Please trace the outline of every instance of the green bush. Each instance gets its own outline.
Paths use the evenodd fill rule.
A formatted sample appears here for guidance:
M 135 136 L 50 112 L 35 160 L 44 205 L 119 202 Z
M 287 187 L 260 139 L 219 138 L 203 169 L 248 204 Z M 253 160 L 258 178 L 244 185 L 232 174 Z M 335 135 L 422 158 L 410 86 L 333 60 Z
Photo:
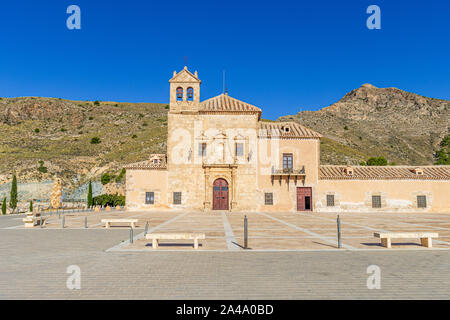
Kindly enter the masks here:
M 116 194 L 105 194 L 94 197 L 93 200 L 94 205 L 106 206 L 107 205 L 111 207 L 114 207 L 118 205 L 120 206 L 124 206 L 125 204 L 125 196 L 120 196 Z
M 111 177 L 108 173 L 104 173 L 101 177 L 101 181 L 103 185 L 104 185 L 110 182 L 111 181 Z
M 135 135 L 134 133 L 132 136 L 133 139 L 136 139 L 137 137 L 136 133 Z
M 91 116 L 87 119 L 91 120 L 95 119 Z
M 100 144 L 101 142 L 100 138 L 98 137 L 94 137 L 92 138 L 90 143 L 93 144 Z
M 377 158 L 376 157 L 372 157 L 367 160 L 367 165 L 370 166 L 386 166 L 388 164 L 386 159 L 383 157 L 381 156 Z
M 60 131 L 63 132 L 68 131 L 64 128 L 61 128 Z
M 348 130 L 348 126 L 344 126 L 344 130 Z
M 35 128 L 34 132 L 35 130 L 35 133 L 39 133 L 40 131 L 40 129 L 39 128 Z
M 450 135 L 448 135 L 441 141 L 440 145 L 441 149 L 435 152 L 434 157 L 435 155 L 435 164 L 440 165 L 449 165 L 450 163 L 450 152 L 449 148 L 450 144 Z
M 100 103 L 97 99 L 95 102 L 94 100 L 94 105 L 97 106 L 101 105 L 100 104 Z

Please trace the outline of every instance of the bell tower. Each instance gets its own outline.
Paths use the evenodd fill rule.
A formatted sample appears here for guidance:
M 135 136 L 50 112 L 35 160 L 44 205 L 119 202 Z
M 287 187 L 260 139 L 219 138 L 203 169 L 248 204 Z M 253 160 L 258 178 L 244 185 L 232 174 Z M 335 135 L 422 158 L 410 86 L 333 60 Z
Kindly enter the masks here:
M 169 81 L 170 85 L 170 113 L 194 113 L 198 112 L 199 108 L 200 100 L 200 86 L 201 82 L 199 79 L 196 70 L 193 75 L 185 65 L 184 69 L 179 72 L 174 71 L 173 76 Z

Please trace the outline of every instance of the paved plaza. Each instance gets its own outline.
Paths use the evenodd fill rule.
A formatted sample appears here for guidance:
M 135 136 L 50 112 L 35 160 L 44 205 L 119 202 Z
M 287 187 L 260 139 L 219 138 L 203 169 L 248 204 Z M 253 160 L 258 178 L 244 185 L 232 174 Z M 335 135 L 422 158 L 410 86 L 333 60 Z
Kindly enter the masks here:
M 23 228 L 22 215 L 0 217 L 0 299 L 247 299 L 450 299 L 450 214 L 407 213 L 341 213 L 343 249 L 337 249 L 336 213 L 294 213 L 152 212 L 105 211 L 100 213 L 66 213 L 62 229 L 62 216 L 54 215 L 50 216 L 45 227 Z M 372 237 L 376 231 L 429 231 L 439 233 L 439 239 L 433 240 L 433 248 L 421 247 L 419 239 L 394 240 L 392 249 L 381 248 L 379 239 Z M 162 240 L 158 249 L 152 249 L 150 240 L 144 240 L 144 228 L 148 222 L 148 232 L 201 232 L 207 234 L 198 250 L 194 250 L 190 241 Z M 137 227 L 134 231 L 134 242 L 130 243 L 130 228 L 117 226 L 106 229 L 100 220 L 109 217 L 138 219 Z M 78 265 L 81 271 L 81 290 L 68 290 L 66 284 L 68 277 L 67 266 Z M 381 269 L 381 289 L 367 289 L 368 269 L 371 264 Z M 243 215 L 248 217 L 249 250 L 243 250 Z M 83 228 L 87 216 L 88 228 Z

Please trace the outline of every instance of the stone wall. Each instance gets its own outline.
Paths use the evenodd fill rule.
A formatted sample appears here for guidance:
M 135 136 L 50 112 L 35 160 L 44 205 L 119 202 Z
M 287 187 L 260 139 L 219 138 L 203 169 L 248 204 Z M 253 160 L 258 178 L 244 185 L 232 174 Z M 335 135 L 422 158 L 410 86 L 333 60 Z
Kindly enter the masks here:
M 419 211 L 426 212 L 450 212 L 449 193 L 450 195 L 450 182 L 445 180 L 441 181 L 437 180 L 320 180 L 318 186 L 318 197 L 312 199 L 316 206 L 316 210 L 322 212 L 342 212 L 346 211 L 361 212 L 415 212 Z M 417 208 L 417 195 L 426 195 L 427 208 Z M 372 208 L 372 195 L 377 195 L 381 196 L 381 208 Z M 335 194 L 335 207 L 327 207 L 326 198 L 326 194 Z

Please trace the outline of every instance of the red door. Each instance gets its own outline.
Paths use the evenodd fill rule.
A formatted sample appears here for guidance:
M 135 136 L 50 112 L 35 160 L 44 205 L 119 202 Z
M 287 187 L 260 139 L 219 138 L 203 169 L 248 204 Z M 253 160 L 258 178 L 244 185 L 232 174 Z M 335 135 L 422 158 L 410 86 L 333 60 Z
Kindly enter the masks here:
M 213 210 L 228 210 L 228 184 L 226 180 L 221 178 L 216 180 L 215 180 L 213 184 Z
M 312 211 L 312 188 L 310 187 L 297 187 L 297 211 Z

